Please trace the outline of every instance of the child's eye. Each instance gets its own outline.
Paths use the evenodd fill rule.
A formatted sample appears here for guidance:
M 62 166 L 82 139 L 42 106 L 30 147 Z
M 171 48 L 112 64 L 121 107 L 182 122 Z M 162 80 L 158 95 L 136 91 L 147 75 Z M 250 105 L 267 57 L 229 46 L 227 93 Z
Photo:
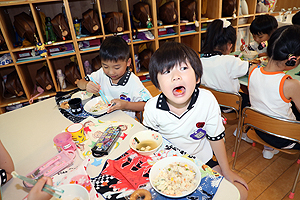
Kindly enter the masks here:
M 183 66 L 179 69 L 181 70 L 185 70 L 189 67 L 186 66 Z
M 170 70 L 165 70 L 167 71 L 163 71 L 162 74 L 166 74 L 170 73 Z

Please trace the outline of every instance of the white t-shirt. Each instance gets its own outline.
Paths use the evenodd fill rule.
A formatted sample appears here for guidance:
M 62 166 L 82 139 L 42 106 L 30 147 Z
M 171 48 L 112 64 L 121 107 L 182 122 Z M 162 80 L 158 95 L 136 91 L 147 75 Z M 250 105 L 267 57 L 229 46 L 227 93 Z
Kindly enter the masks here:
M 286 99 L 283 93 L 283 87 L 284 81 L 288 78 L 292 78 L 283 72 L 269 72 L 265 71 L 263 67 L 259 68 L 255 68 L 250 72 L 249 77 L 249 83 L 248 87 L 251 106 L 252 107 L 266 114 L 277 117 L 287 119 L 296 120 L 296 118 L 292 111 L 291 106 L 291 100 Z
M 192 96 L 191 101 L 186 111 L 180 116 L 178 116 L 170 111 L 166 99 L 165 95 L 161 94 L 151 99 L 146 103 L 144 113 L 144 119 L 143 124 L 149 128 L 157 131 L 162 134 L 162 136 L 171 142 L 171 143 L 185 151 L 191 155 L 195 156 L 205 163 L 211 159 L 213 155 L 212 149 L 208 140 L 221 140 L 225 135 L 219 106 L 214 96 L 210 91 L 201 88 L 196 88 Z M 202 133 L 206 133 L 205 137 Z M 203 136 L 203 138 L 199 137 Z
M 117 84 L 113 84 L 110 77 L 107 76 L 104 72 L 102 68 L 100 68 L 100 69 L 87 76 L 88 77 L 92 76 L 92 77 L 95 81 L 101 85 L 101 89 L 103 92 L 107 97 L 111 97 L 114 99 L 121 99 L 126 100 L 132 102 L 147 101 L 152 97 L 148 90 L 146 89 L 140 80 L 135 74 L 128 70 L 127 71 L 119 81 Z M 132 117 L 135 118 L 135 112 L 133 111 L 123 111 Z M 88 81 L 90 80 L 86 78 L 87 82 Z
M 247 74 L 249 66 L 249 61 L 243 61 L 238 58 L 231 55 L 211 55 L 203 54 L 207 57 L 201 57 L 201 60 L 203 68 L 203 75 L 201 79 L 201 84 L 211 88 L 222 90 L 228 92 L 234 93 L 238 93 L 240 88 L 240 84 L 238 78 L 243 76 Z

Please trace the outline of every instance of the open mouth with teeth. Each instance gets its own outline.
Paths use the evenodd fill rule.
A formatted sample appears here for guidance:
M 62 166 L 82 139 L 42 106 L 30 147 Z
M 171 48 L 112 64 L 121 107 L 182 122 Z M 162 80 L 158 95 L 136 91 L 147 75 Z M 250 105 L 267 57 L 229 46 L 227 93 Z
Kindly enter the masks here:
M 184 94 L 186 90 L 184 86 L 179 86 L 173 89 L 173 93 L 175 96 L 179 96 Z

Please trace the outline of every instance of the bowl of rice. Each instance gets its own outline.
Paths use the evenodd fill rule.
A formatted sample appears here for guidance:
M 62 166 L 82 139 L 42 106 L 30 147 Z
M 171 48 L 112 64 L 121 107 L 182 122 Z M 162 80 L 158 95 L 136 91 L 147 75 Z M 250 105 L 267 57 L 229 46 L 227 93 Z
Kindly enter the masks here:
M 110 104 L 106 104 L 103 100 L 101 96 L 98 96 L 88 101 L 84 106 L 84 110 L 90 114 L 95 115 L 101 115 L 107 112 L 108 107 L 109 109 Z M 112 99 L 112 98 L 107 96 L 108 101 L 110 102 Z
M 71 96 L 72 100 L 74 98 L 80 98 L 82 100 L 82 104 L 84 105 L 90 100 L 93 95 L 93 93 L 90 93 L 86 91 L 79 91 L 75 93 Z
M 167 157 L 160 160 L 153 165 L 150 171 L 149 177 L 151 186 L 159 193 L 165 196 L 173 198 L 180 198 L 188 195 L 192 193 L 196 190 L 200 183 L 201 179 L 201 173 L 199 168 L 192 160 L 182 157 L 175 156 L 171 157 Z

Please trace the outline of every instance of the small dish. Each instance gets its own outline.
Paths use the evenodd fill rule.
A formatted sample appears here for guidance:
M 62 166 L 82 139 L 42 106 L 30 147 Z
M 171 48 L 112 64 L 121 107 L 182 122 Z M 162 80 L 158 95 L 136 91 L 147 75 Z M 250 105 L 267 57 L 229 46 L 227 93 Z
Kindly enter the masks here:
M 149 178 L 151 186 L 159 193 L 165 196 L 172 198 L 180 198 L 188 195 L 192 193 L 196 190 L 199 185 L 201 181 L 201 172 L 198 166 L 192 161 L 186 158 L 177 156 L 173 156 L 171 157 L 167 157 L 160 160 L 153 165 L 150 171 Z M 194 182 L 191 187 L 187 190 L 182 191 L 180 195 L 171 195 L 163 193 L 162 191 L 158 189 L 156 185 L 155 180 L 158 176 L 161 178 L 159 175 L 161 171 L 164 172 L 168 170 L 168 172 L 172 170 L 169 168 L 170 164 L 175 164 L 173 163 L 179 164 L 179 163 L 184 165 L 184 167 L 188 167 L 190 169 L 191 166 L 192 171 L 195 172 L 195 176 L 193 180 Z M 179 174 L 177 170 L 177 177 L 173 176 L 171 177 L 173 178 L 177 180 L 178 180 L 178 174 L 182 175 L 184 172 Z M 179 188 L 187 188 L 183 186 Z M 181 184 L 183 184 L 182 181 Z
M 95 115 L 101 115 L 107 112 L 108 107 L 109 109 L 110 104 L 105 104 L 101 96 L 97 97 L 96 97 L 88 101 L 84 106 L 84 110 L 90 114 Z M 107 97 L 110 102 L 112 99 L 111 97 Z M 98 106 L 98 107 L 95 106 L 99 105 Z
M 253 60 L 258 54 L 258 52 L 254 51 L 248 51 L 248 52 L 247 54 L 244 50 L 242 53 L 245 59 L 245 60 L 250 61 L 248 60 Z
M 64 194 L 63 192 L 60 199 L 65 200 L 72 200 L 76 199 L 85 200 L 89 200 L 89 194 L 87 190 L 83 186 L 76 184 L 67 184 L 57 187 L 64 190 Z M 49 200 L 57 200 L 57 198 L 53 197 Z
M 149 130 L 144 130 L 146 131 L 142 131 L 138 132 L 132 136 L 130 140 L 130 144 L 129 144 L 131 148 L 140 154 L 145 156 L 149 156 L 156 152 L 158 148 L 162 145 L 163 140 L 161 134 L 160 134 L 157 132 Z M 142 147 L 147 148 L 148 145 L 150 147 L 149 150 L 145 149 L 146 150 L 141 150 Z
M 75 93 L 71 96 L 71 99 L 76 98 L 80 98 L 82 100 L 82 104 L 84 105 L 90 100 L 93 95 L 93 93 L 90 93 L 86 91 L 79 91 Z

